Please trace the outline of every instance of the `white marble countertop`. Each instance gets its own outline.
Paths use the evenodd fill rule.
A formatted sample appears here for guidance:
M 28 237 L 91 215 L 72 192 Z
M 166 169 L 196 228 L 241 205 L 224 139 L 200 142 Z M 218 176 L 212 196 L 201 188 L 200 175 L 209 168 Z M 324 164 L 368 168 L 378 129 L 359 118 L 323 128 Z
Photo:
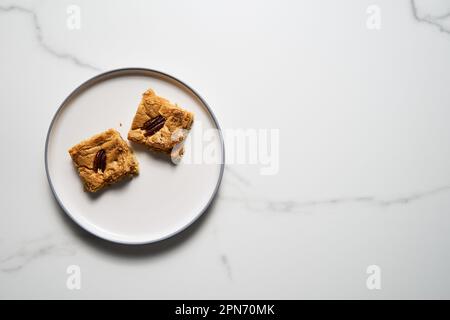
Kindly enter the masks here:
M 204 0 L 186 1 L 1 1 L 0 6 L 0 102 L 0 130 L 3 136 L 0 223 L 0 298 L 147 298 L 152 299 L 209 298 L 450 298 L 450 122 L 450 2 L 445 0 L 239 1 L 216 3 Z M 260 175 L 261 165 L 227 164 L 218 198 L 198 223 L 177 237 L 154 245 L 139 247 L 118 246 L 92 237 L 73 223 L 57 205 L 48 186 L 44 168 L 44 143 L 50 120 L 64 98 L 82 82 L 103 71 L 128 66 L 152 68 L 170 73 L 193 86 L 210 104 L 224 129 L 279 129 L 279 171 L 273 175 Z M 78 266 L 81 273 L 81 288 L 72 290 L 67 286 L 68 266 Z M 381 288 L 366 285 L 372 265 L 377 266 Z

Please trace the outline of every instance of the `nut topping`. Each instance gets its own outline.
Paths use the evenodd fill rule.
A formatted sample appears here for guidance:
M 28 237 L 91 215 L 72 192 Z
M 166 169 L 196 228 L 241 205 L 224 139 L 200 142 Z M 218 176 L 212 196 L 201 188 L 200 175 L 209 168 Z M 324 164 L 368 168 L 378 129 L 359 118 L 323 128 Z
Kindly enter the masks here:
M 145 122 L 143 126 L 142 125 L 142 129 L 146 131 L 144 135 L 147 136 L 151 136 L 160 130 L 164 125 L 166 120 L 163 116 L 159 115 L 158 116 Z
M 106 152 L 102 149 L 96 153 L 94 160 L 93 169 L 96 172 L 100 171 L 104 172 L 104 171 L 106 167 Z

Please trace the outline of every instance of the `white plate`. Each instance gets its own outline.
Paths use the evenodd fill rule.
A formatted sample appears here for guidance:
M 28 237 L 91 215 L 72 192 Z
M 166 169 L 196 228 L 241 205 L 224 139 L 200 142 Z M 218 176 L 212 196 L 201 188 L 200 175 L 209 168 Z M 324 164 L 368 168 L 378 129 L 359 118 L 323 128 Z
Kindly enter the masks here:
M 171 76 L 154 70 L 135 68 L 129 68 L 110 71 L 99 75 L 87 81 L 70 94 L 55 114 L 48 131 L 45 152 L 45 163 L 48 180 L 57 201 L 67 214 L 84 229 L 104 239 L 125 244 L 145 244 L 165 239 L 183 230 L 195 221 L 207 208 L 217 192 L 223 174 L 224 154 L 223 138 L 215 116 L 202 98 L 186 84 Z M 139 176 L 93 195 L 83 191 L 83 187 L 68 153 L 69 148 L 84 139 L 110 128 L 118 130 L 125 139 L 142 94 L 147 88 L 152 88 L 160 95 L 195 113 L 194 123 L 185 144 L 185 154 L 181 163 L 175 165 L 168 159 L 157 156 L 138 146 L 131 144 L 139 161 L 140 171 Z M 199 138 L 206 129 L 211 129 L 207 141 L 209 150 L 216 150 L 213 154 L 214 161 L 201 161 L 190 154 L 202 147 L 206 142 Z

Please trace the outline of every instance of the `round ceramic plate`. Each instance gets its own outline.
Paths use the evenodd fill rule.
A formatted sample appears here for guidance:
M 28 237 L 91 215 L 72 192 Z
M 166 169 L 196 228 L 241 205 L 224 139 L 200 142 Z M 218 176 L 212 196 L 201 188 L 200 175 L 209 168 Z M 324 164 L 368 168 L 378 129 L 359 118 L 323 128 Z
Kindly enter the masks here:
M 216 119 L 208 105 L 196 92 L 183 82 L 169 75 L 153 70 L 137 68 L 130 68 L 110 71 L 99 75 L 82 84 L 69 95 L 55 114 L 48 131 L 45 152 L 45 164 L 48 180 L 56 199 L 67 214 L 84 229 L 102 238 L 115 242 L 127 244 L 145 244 L 165 239 L 183 230 L 193 223 L 207 208 L 216 194 L 222 178 L 224 162 L 224 147 L 222 135 Z M 125 140 L 132 121 L 143 92 L 151 87 L 159 95 L 194 113 L 194 123 L 184 145 L 185 151 L 181 162 L 175 165 L 170 158 L 153 153 L 138 145 L 128 142 L 135 152 L 139 165 L 139 176 L 108 187 L 94 194 L 85 192 L 80 179 L 68 153 L 68 149 L 77 143 L 109 128 L 117 129 Z

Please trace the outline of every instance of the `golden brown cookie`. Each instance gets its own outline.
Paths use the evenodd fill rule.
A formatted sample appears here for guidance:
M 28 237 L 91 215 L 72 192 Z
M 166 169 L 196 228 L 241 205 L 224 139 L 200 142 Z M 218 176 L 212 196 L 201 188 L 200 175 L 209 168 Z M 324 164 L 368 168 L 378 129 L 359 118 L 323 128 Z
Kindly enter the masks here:
M 138 174 L 138 162 L 132 150 L 122 138 L 119 132 L 113 129 L 108 130 L 83 141 L 69 149 L 69 153 L 73 161 L 84 184 L 85 190 L 91 192 L 95 192 L 128 176 L 132 176 Z
M 144 94 L 139 105 L 128 134 L 128 139 L 137 143 L 143 144 L 150 149 L 156 151 L 170 154 L 173 148 L 179 143 L 184 141 L 192 125 L 194 117 L 192 113 L 183 109 L 178 106 L 171 103 L 166 99 L 156 95 L 152 89 L 148 89 Z

